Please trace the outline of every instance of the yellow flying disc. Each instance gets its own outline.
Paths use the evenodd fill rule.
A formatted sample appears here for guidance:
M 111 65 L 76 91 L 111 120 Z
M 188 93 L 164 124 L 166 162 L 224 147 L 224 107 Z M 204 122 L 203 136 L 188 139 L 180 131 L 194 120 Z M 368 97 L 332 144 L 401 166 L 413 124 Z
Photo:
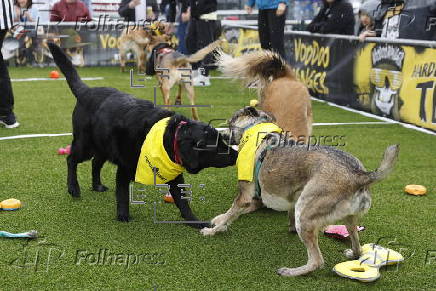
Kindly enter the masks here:
M 421 185 L 407 185 L 405 188 L 405 192 L 408 194 L 418 196 L 425 195 L 427 192 L 427 188 Z
M 17 209 L 21 208 L 21 201 L 13 198 L 5 200 L 0 203 L 0 208 L 3 210 L 8 211 L 19 210 Z
M 363 264 L 358 260 L 354 260 L 352 261 L 348 261 L 337 264 L 332 270 L 340 276 L 352 279 L 358 280 L 362 282 L 371 282 L 376 280 L 380 277 L 380 273 L 378 268 L 370 266 L 364 263 Z

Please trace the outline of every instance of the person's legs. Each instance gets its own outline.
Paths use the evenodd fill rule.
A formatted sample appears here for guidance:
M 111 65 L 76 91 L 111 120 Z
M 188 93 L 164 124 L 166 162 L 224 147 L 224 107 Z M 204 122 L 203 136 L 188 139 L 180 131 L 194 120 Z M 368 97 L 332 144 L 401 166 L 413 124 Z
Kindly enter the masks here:
M 269 30 L 268 32 L 270 36 L 271 42 L 271 48 L 272 50 L 277 52 L 278 53 L 285 59 L 284 41 L 284 29 L 286 16 L 286 12 L 280 16 L 276 16 L 276 10 L 268 10 L 268 17 L 267 15 L 269 26 Z
M 258 13 L 258 26 L 259 38 L 262 50 L 263 49 L 271 49 L 270 32 L 268 20 L 268 11 L 271 11 L 269 10 L 259 10 Z
M 10 79 L 7 67 L 3 59 L 3 56 L 0 50 L 0 108 L 0 116 L 4 116 L 8 115 L 12 113 L 14 101 Z M 3 29 L 0 33 L 0 49 L 3 45 L 3 41 L 5 37 L 7 31 Z
M 8 128 L 13 128 L 19 125 L 16 121 L 15 116 L 13 113 L 14 99 L 9 73 L 6 65 L 3 59 L 3 56 L 0 50 L 0 123 L 5 125 Z M 0 32 L 0 48 L 3 46 L 3 41 L 6 35 L 7 31 L 2 29 Z
M 179 44 L 177 50 L 178 51 L 183 54 L 188 54 L 188 50 L 187 50 L 185 41 L 186 35 L 187 25 L 189 25 L 185 22 L 180 21 L 177 30 L 176 35 L 179 40 Z
M 188 24 L 185 41 L 186 48 L 188 53 L 191 54 L 195 53 L 198 49 L 197 44 L 197 20 L 193 18 L 192 17 Z M 199 63 L 193 63 L 192 66 L 193 70 L 197 70 L 199 66 Z
M 217 35 L 218 25 L 217 21 L 211 21 L 199 20 L 197 28 L 197 44 L 198 50 L 205 47 L 217 39 Z M 203 68 L 202 73 L 205 77 L 209 76 L 209 71 L 211 66 L 214 62 L 214 58 L 212 53 L 210 53 L 200 62 L 201 64 L 200 66 Z

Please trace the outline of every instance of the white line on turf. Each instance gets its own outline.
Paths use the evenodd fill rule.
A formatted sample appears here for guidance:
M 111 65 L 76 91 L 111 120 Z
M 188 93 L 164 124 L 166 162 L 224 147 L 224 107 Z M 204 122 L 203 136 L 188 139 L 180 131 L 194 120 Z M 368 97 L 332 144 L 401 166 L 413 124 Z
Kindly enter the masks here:
M 317 101 L 323 103 L 325 103 L 330 106 L 339 108 L 348 111 L 352 112 L 357 113 L 363 116 L 372 118 L 380 120 L 388 123 L 395 124 L 399 124 L 404 127 L 410 129 L 425 133 L 431 135 L 436 135 L 436 132 L 410 124 L 396 121 L 388 118 L 375 115 L 367 112 L 361 111 L 344 106 L 339 105 L 323 100 L 312 97 L 312 100 Z
M 390 119 L 365 112 L 363 112 L 343 106 L 342 106 L 312 97 L 313 100 L 320 102 L 325 103 L 331 106 L 340 108 L 349 111 L 360 114 L 364 116 L 377 119 L 382 120 L 381 122 L 358 122 L 336 123 L 313 123 L 313 126 L 331 126 L 354 125 L 380 125 L 399 124 L 406 128 L 411 129 L 432 135 L 436 135 L 436 132 L 425 129 L 409 124 L 398 122 Z M 12 136 L 4 137 L 0 137 L 0 141 L 5 140 L 23 139 L 28 138 L 44 137 L 48 137 L 67 136 L 72 135 L 72 133 L 63 133 L 59 134 L 32 134 Z M 222 131 L 228 128 L 217 128 L 218 131 Z
M 64 81 L 67 79 L 63 78 L 59 78 L 55 79 L 51 78 L 23 78 L 21 79 L 11 79 L 12 82 L 21 82 L 40 81 L 52 81 L 59 80 Z M 85 78 L 80 78 L 85 81 L 104 80 L 104 78 L 102 77 L 83 77 Z
M 61 133 L 59 134 L 31 134 L 12 136 L 4 137 L 0 137 L 0 141 L 4 140 L 25 139 L 26 138 L 49 137 L 66 136 L 72 135 L 72 133 Z M 347 125 L 360 125 L 365 124 L 363 125 L 384 124 L 394 124 L 396 123 L 388 122 L 354 122 L 350 123 L 314 123 L 313 126 L 326 126 Z M 222 131 L 228 129 L 226 128 L 215 128 L 219 131 Z
M 0 141 L 2 140 L 6 140 L 23 139 L 27 138 L 46 137 L 51 137 L 64 136 L 68 136 L 73 134 L 71 133 L 63 133 L 59 134 L 31 134 L 12 136 L 4 137 L 0 137 Z

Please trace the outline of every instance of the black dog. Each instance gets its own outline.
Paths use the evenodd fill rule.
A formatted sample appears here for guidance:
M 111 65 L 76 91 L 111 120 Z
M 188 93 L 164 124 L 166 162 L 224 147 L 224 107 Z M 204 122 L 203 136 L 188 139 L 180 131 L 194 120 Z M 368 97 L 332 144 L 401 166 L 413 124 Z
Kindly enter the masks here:
M 100 181 L 100 171 L 103 165 L 107 160 L 117 165 L 116 182 L 117 216 L 119 221 L 129 221 L 129 183 L 134 179 L 141 148 L 147 134 L 154 124 L 165 117 L 171 117 L 164 133 L 164 148 L 173 162 L 175 162 L 174 143 L 176 128 L 179 128 L 177 139 L 181 163 L 188 172 L 194 174 L 207 167 L 225 167 L 236 164 L 237 152 L 226 145 L 217 130 L 203 123 L 192 121 L 183 116 L 174 113 L 154 106 L 150 101 L 138 99 L 111 87 L 91 88 L 83 83 L 71 62 L 58 46 L 50 43 L 49 47 L 56 63 L 66 78 L 70 88 L 77 99 L 77 103 L 73 113 L 73 139 L 70 154 L 67 159 L 68 169 L 68 191 L 74 197 L 80 197 L 80 189 L 77 179 L 77 164 L 92 159 L 92 180 L 93 190 L 101 192 L 108 190 Z M 182 199 L 181 189 L 176 186 L 185 182 L 182 174 L 168 183 L 176 205 L 180 210 L 182 216 L 185 220 L 194 221 L 199 221 L 193 214 L 186 199 Z M 193 227 L 202 228 L 208 225 L 194 222 Z

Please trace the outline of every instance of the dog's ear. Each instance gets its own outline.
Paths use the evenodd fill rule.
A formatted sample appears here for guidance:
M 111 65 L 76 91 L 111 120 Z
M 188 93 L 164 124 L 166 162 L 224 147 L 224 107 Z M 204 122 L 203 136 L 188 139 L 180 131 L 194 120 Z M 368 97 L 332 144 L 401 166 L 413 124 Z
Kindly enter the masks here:
M 258 117 L 260 116 L 258 111 L 254 108 L 256 107 L 246 106 L 244 109 L 244 115 L 246 115 L 254 117 Z
M 194 169 L 199 168 L 199 151 L 195 150 L 195 146 L 200 145 L 194 138 L 194 135 L 192 131 L 194 129 L 192 124 L 189 122 L 182 126 L 179 132 L 179 139 L 180 151 L 182 158 L 183 164 L 185 168 Z

